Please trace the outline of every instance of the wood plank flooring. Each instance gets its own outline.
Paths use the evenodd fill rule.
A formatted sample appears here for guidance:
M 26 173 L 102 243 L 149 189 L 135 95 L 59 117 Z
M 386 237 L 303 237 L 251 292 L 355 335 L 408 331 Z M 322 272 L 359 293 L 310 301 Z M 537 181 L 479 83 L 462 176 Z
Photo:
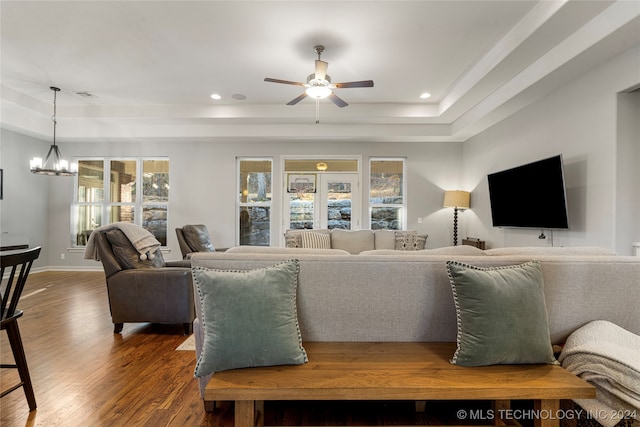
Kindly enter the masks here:
M 122 335 L 113 334 L 103 272 L 44 272 L 30 275 L 19 307 L 25 312 L 19 322 L 38 406 L 37 410 L 30 413 L 22 388 L 0 399 L 0 426 L 233 426 L 233 404 L 223 402 L 214 414 L 205 412 L 193 374 L 195 363 L 195 351 L 174 351 L 185 340 L 181 325 L 125 324 Z M 265 423 L 272 425 L 370 425 L 437 424 L 445 420 L 456 420 L 456 412 L 463 407 L 455 402 L 439 402 L 428 405 L 426 413 L 415 413 L 413 402 L 266 402 Z M 13 361 L 5 332 L 0 337 L 0 351 L 3 364 Z M 4 389 L 17 381 L 17 371 L 2 369 L 0 385 Z M 483 408 L 486 402 L 475 402 L 472 407 Z

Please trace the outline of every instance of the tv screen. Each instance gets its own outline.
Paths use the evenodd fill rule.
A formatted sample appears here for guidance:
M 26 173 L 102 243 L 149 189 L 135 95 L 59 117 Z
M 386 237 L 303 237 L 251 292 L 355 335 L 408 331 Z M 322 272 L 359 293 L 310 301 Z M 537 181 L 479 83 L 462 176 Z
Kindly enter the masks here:
M 549 229 L 568 229 L 568 221 L 562 155 L 552 157 L 487 175 L 488 181 L 493 227 L 515 227 Z

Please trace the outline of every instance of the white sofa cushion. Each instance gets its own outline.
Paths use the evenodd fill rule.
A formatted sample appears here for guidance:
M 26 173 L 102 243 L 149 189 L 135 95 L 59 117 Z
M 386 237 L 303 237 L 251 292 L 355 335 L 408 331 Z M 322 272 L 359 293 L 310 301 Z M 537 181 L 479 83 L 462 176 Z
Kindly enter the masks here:
M 396 245 L 395 236 L 395 230 L 374 230 L 374 245 L 376 250 L 395 250 L 395 243 Z
M 354 230 L 356 231 L 337 229 L 333 229 L 331 232 L 331 248 L 345 250 L 352 254 L 358 254 L 363 251 L 372 250 L 375 248 L 374 243 L 374 234 L 372 230 Z

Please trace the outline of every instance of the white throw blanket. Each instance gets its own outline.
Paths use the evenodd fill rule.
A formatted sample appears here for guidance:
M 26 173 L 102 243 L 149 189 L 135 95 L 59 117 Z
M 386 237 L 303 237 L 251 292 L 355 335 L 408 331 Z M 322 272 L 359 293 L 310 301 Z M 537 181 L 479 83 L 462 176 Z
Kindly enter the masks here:
M 590 322 L 573 332 L 568 338 L 559 358 L 563 367 L 596 387 L 596 399 L 580 399 L 574 401 L 588 413 L 590 418 L 596 418 L 599 423 L 606 427 L 612 427 L 620 421 L 619 415 L 629 415 L 636 419 L 640 419 L 640 337 L 608 321 L 599 320 Z
M 115 229 L 120 229 L 140 254 L 140 260 L 152 259 L 156 256 L 154 254 L 161 245 L 159 241 L 148 231 L 142 227 L 134 224 L 123 222 L 117 222 L 96 228 L 91 234 L 87 243 L 84 258 L 100 261 L 99 255 L 94 240 L 94 236 L 99 232 Z

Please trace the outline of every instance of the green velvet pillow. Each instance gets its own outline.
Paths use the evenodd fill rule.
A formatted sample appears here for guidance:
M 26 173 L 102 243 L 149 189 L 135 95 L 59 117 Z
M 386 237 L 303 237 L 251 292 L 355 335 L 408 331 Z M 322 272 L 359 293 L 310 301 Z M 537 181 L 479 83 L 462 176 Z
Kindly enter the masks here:
M 457 348 L 450 363 L 465 366 L 481 366 L 499 364 L 536 364 L 540 363 L 557 364 L 552 351 L 546 305 L 544 295 L 544 282 L 540 263 L 535 261 L 513 266 L 482 268 L 454 261 L 447 261 L 447 268 L 455 302 L 457 318 Z
M 299 265 L 297 260 L 290 260 L 270 267 L 244 271 L 217 270 L 200 267 L 192 267 L 192 274 L 199 298 L 204 335 L 203 348 L 195 368 L 195 377 L 201 377 L 217 372 L 236 368 L 296 364 L 304 364 L 307 360 L 307 354 L 303 346 L 297 318 L 296 298 Z

